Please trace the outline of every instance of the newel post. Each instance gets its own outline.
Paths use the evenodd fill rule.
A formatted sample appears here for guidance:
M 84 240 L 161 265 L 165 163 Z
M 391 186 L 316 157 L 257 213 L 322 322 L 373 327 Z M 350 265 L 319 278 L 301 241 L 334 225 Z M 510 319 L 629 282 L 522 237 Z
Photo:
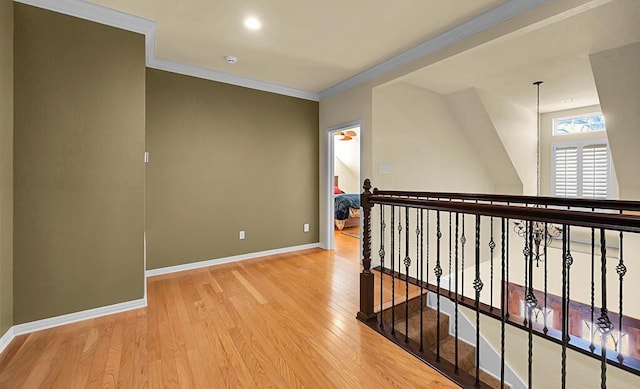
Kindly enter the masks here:
M 365 179 L 363 187 L 364 191 L 361 195 L 361 206 L 363 210 L 363 257 L 362 262 L 363 266 L 363 270 L 360 276 L 360 309 L 357 314 L 357 318 L 362 321 L 372 321 L 376 319 L 376 315 L 374 312 L 374 276 L 371 272 L 371 211 L 374 205 L 370 202 L 371 192 L 371 184 L 369 179 Z

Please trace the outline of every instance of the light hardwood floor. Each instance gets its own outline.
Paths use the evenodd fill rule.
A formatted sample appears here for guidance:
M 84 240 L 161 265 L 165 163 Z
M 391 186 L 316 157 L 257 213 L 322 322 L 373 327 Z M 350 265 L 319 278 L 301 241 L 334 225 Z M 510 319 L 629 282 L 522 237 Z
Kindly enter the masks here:
M 38 332 L 16 338 L 0 358 L 0 388 L 146 388 L 252 388 L 257 387 L 292 388 L 452 388 L 454 384 L 354 319 L 358 308 L 359 240 L 337 232 L 335 253 L 316 249 L 155 277 L 148 280 L 148 308 L 136 310 Z M 385 299 L 390 298 L 389 288 L 385 288 Z

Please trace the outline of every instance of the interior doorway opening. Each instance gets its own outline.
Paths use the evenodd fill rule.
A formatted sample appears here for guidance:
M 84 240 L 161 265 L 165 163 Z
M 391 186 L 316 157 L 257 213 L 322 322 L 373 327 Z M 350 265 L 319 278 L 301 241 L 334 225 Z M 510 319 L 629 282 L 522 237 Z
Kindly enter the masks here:
M 329 240 L 329 249 L 335 250 L 337 254 L 358 258 L 361 234 L 360 196 L 361 191 L 361 146 L 362 132 L 360 123 L 355 123 L 336 128 L 328 131 L 329 153 L 328 157 L 330 164 L 328 183 L 330 190 L 328 201 L 329 205 L 328 209 L 330 214 L 328 219 L 330 232 L 328 236 Z

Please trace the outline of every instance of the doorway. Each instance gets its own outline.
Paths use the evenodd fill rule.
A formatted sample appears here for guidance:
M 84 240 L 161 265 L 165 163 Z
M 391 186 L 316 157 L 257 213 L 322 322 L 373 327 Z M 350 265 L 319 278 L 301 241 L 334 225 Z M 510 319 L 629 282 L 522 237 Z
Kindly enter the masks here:
M 361 191 L 361 161 L 362 129 L 360 123 L 353 123 L 328 130 L 328 159 L 329 165 L 327 183 L 329 190 L 327 194 L 328 210 L 328 224 L 327 228 L 328 248 L 341 255 L 358 258 L 361 234 L 360 195 Z

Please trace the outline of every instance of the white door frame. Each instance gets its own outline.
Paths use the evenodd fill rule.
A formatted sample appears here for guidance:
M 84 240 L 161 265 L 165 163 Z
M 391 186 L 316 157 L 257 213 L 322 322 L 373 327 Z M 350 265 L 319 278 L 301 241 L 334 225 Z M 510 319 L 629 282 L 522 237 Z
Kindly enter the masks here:
M 360 180 L 362 180 L 363 144 L 364 129 L 362 120 L 359 120 L 332 127 L 326 129 L 325 138 L 325 148 L 326 152 L 325 159 L 326 172 L 325 179 L 325 192 L 323 195 L 323 200 L 325 203 L 325 224 L 323 227 L 325 230 L 327 239 L 326 246 L 326 250 L 334 250 L 334 208 L 333 193 L 334 168 L 335 170 L 334 161 L 335 156 L 334 143 L 334 133 L 356 127 L 359 128 L 360 143 L 359 158 L 360 165 L 358 174 Z M 360 192 L 363 190 L 360 187 Z

